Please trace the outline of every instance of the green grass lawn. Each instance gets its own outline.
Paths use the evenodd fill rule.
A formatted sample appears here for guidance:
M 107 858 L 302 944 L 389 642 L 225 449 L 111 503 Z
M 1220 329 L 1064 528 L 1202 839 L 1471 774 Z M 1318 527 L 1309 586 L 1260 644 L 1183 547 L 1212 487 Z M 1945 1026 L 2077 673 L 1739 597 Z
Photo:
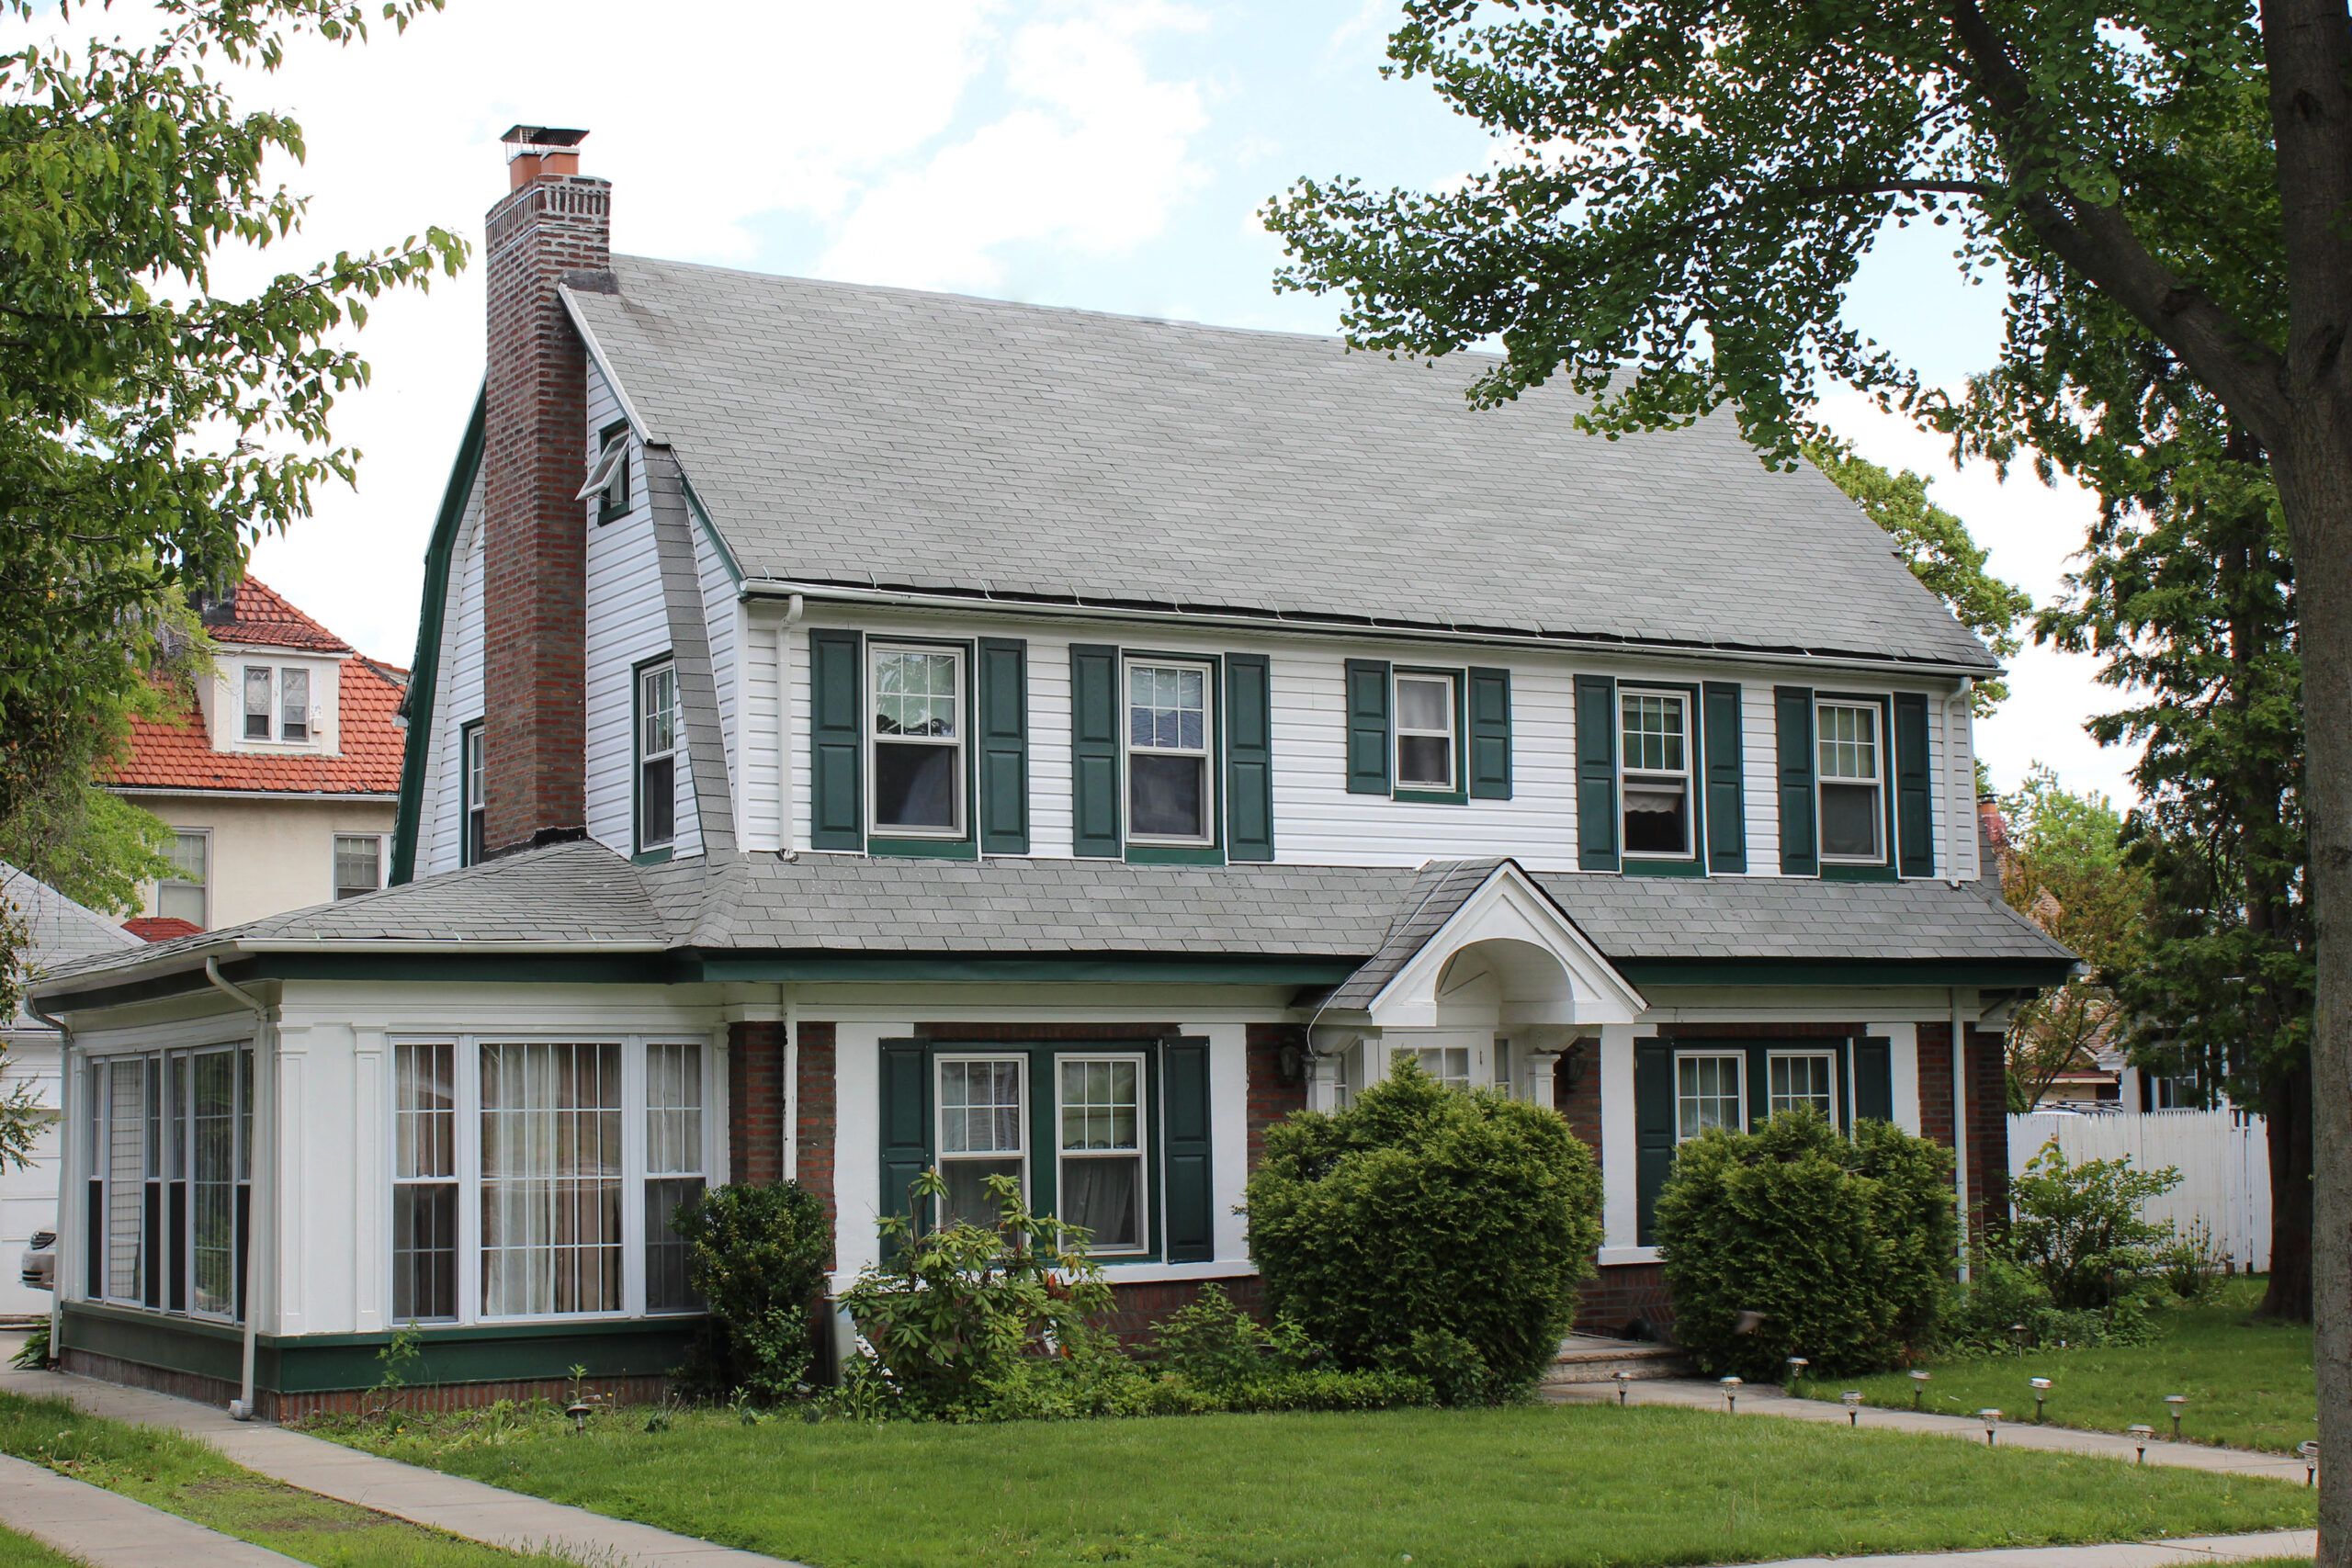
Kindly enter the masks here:
M 972 1562 L 1182 1568 L 1248 1564 L 1615 1564 L 1626 1568 L 1860 1551 L 2029 1545 L 2310 1526 L 2313 1500 L 2298 1486 L 1915 1437 L 1641 1405 L 1160 1418 L 978 1426 L 808 1424 L 786 1417 L 747 1426 L 723 1411 L 681 1413 L 669 1431 L 646 1432 L 641 1413 L 606 1413 L 578 1437 L 557 1416 L 422 1420 L 397 1436 L 379 1427 L 343 1429 L 344 1440 L 500 1485 L 826 1568 L 964 1568 Z
M 236 1466 L 208 1445 L 182 1435 L 87 1416 L 65 1402 L 0 1393 L 0 1451 L 33 1461 L 322 1568 L 563 1568 L 560 1558 L 518 1555 L 448 1536 L 275 1482 Z M 71 1562 L 27 1542 L 28 1555 L 6 1558 L 44 1567 Z M 0 1548 L 14 1548 L 17 1539 L 0 1530 Z
M 2316 1434 L 2311 1328 L 2251 1321 L 2265 1285 L 2260 1279 L 2223 1280 L 2211 1299 L 2166 1310 L 2162 1338 L 2143 1346 L 2033 1350 L 1972 1360 L 1926 1363 L 1932 1374 L 1923 1408 L 1962 1415 L 1995 1406 L 2018 1418 L 2030 1418 L 2033 1406 L 2029 1379 L 2044 1375 L 2053 1382 L 2046 1408 L 2050 1423 L 2117 1432 L 2140 1422 L 2169 1433 L 2165 1394 L 2188 1394 L 2182 1436 L 2192 1440 L 2288 1453 Z M 1845 1389 L 1860 1389 L 1871 1404 L 1908 1408 L 1913 1386 L 1903 1373 L 1854 1380 L 1829 1380 L 1807 1384 L 1804 1393 L 1833 1400 Z
M 31 1538 L 0 1527 L 0 1553 L 5 1553 L 4 1561 L 14 1568 L 85 1568 L 81 1560 L 63 1556 Z

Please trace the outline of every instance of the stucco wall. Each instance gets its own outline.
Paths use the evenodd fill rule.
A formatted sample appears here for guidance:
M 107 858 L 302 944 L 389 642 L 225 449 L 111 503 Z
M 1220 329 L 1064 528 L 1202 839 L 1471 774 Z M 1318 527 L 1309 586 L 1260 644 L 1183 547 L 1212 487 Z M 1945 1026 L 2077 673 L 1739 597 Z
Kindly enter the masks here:
M 334 838 L 340 833 L 391 834 L 396 811 L 393 800 L 254 799 L 141 794 L 127 797 L 178 829 L 208 829 L 211 836 L 208 927 L 215 929 L 331 900 L 334 897 Z M 156 913 L 155 891 L 146 893 L 144 913 Z

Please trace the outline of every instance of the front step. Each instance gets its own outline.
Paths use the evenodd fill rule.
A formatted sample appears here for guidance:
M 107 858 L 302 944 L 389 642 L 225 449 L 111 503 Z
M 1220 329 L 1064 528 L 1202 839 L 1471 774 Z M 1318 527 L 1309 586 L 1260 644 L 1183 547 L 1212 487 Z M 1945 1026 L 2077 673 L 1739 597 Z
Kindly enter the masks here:
M 1611 1339 L 1574 1335 L 1566 1340 L 1541 1381 L 1544 1387 L 1611 1383 L 1622 1371 L 1629 1381 L 1687 1378 L 1695 1374 L 1687 1355 L 1678 1347 L 1657 1343 Z

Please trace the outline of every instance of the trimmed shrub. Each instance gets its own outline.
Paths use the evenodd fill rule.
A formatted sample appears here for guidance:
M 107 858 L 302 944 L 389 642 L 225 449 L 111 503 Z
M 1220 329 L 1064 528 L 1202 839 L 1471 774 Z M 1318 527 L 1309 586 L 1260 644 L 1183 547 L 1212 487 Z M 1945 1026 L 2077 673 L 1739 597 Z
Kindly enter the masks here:
M 815 1349 L 813 1307 L 823 1287 L 831 1252 L 831 1231 L 820 1199 L 793 1182 L 768 1185 L 738 1184 L 717 1187 L 679 1207 L 671 1222 L 687 1247 L 686 1277 L 710 1312 L 683 1382 L 696 1393 L 716 1397 L 740 1393 L 758 1403 L 773 1403 L 793 1396 L 808 1377 Z
M 2135 1170 L 2127 1157 L 2070 1163 L 2054 1140 L 2043 1146 L 2011 1185 L 2014 1215 L 2007 1235 L 2008 1255 L 2041 1281 L 2053 1305 L 2062 1310 L 2104 1312 L 2162 1271 L 2177 1239 L 2171 1224 L 2143 1219 L 2143 1204 L 2171 1190 L 2182 1179 L 2178 1169 Z
M 1781 1376 L 1788 1356 L 1804 1356 L 1815 1375 L 1840 1375 L 1892 1366 L 1909 1348 L 1926 1344 L 1934 1331 L 1956 1242 L 1949 1155 L 1939 1145 L 1879 1121 L 1862 1121 L 1850 1139 L 1841 1135 L 1815 1111 L 1784 1112 L 1753 1132 L 1711 1131 L 1682 1145 L 1657 1201 L 1655 1224 L 1676 1310 L 1676 1336 L 1708 1372 L 1766 1380 Z
M 1487 1093 L 1450 1090 L 1409 1065 L 1403 1065 L 1340 1113 L 1300 1112 L 1267 1131 L 1262 1160 L 1246 1188 L 1250 1242 L 1274 1313 L 1293 1320 L 1344 1370 L 1386 1370 L 1432 1385 L 1443 1403 L 1500 1400 L 1526 1390 L 1549 1364 L 1572 1320 L 1575 1289 L 1589 1275 L 1600 1239 L 1600 1182 L 1593 1159 L 1555 1111 Z

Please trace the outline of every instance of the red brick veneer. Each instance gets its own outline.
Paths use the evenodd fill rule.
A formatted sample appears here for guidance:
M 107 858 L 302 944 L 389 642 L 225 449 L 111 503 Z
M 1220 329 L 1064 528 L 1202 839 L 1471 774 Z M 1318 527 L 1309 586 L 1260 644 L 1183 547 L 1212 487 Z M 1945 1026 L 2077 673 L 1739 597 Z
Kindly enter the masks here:
M 1303 1026 L 1285 1023 L 1251 1023 L 1246 1026 L 1247 1139 L 1246 1169 L 1254 1172 L 1261 1158 L 1266 1129 L 1288 1115 L 1306 1109 L 1307 1086 L 1305 1065 L 1306 1032 Z M 1285 1079 L 1281 1067 L 1284 1047 L 1295 1049 L 1300 1068 L 1295 1079 Z
M 785 1026 L 774 1021 L 739 1021 L 729 1025 L 729 1077 L 728 1124 L 730 1180 L 744 1183 L 772 1183 L 783 1179 L 786 1036 Z
M 818 1196 L 836 1242 L 828 1266 L 838 1267 L 838 1217 L 835 1203 L 836 1120 L 836 1025 L 830 1021 L 801 1021 L 797 1027 L 797 1055 L 795 1106 L 797 1183 Z

